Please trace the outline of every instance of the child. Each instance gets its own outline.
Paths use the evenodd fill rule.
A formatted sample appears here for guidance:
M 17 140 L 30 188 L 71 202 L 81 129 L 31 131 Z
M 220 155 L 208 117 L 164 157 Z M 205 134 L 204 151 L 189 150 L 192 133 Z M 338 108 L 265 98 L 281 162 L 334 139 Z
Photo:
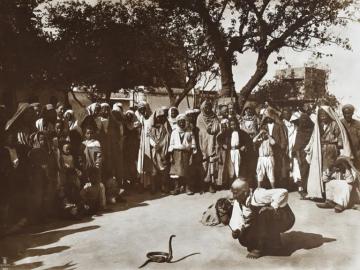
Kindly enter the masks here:
M 61 206 L 61 210 L 67 215 L 73 216 L 77 214 L 78 205 L 80 202 L 80 186 L 81 186 L 79 177 L 83 173 L 75 167 L 75 161 L 73 155 L 71 154 L 71 150 L 70 141 L 65 141 L 62 146 L 60 153 L 60 173 L 61 179 L 60 192 L 59 192 L 62 202 Z
M 274 167 L 275 164 L 273 151 L 272 146 L 275 145 L 275 140 L 269 135 L 267 131 L 263 129 L 258 135 L 254 137 L 253 141 L 259 149 L 259 154 L 257 166 L 257 175 L 258 187 L 262 187 L 263 182 L 265 175 L 268 178 L 272 188 L 275 188 L 275 184 Z
M 88 178 L 89 182 L 85 184 L 84 188 L 81 190 L 80 194 L 82 201 L 84 210 L 86 213 L 93 214 L 100 210 L 103 210 L 105 206 L 105 190 L 104 186 L 99 180 L 99 172 L 98 168 L 94 167 L 91 167 L 87 169 L 88 173 Z
M 171 163 L 170 176 L 175 181 L 174 186 L 174 190 L 170 192 L 172 195 L 176 195 L 180 193 L 180 179 L 186 179 L 186 186 L 188 195 L 193 195 L 194 193 L 192 189 L 193 188 L 189 178 L 189 167 L 191 162 L 191 158 L 192 154 L 196 154 L 196 146 L 195 139 L 191 131 L 186 131 L 186 117 L 183 113 L 177 116 L 177 128 L 172 131 L 170 139 L 170 143 L 169 150 Z
M 101 191 L 101 199 L 100 208 L 104 208 L 106 204 L 105 192 L 105 188 L 101 181 L 101 177 L 102 155 L 101 146 L 99 141 L 95 139 L 95 129 L 90 125 L 85 128 L 85 139 L 83 142 L 83 153 L 85 158 L 84 161 L 84 172 L 86 175 L 87 179 L 91 178 L 92 185 L 98 187 Z

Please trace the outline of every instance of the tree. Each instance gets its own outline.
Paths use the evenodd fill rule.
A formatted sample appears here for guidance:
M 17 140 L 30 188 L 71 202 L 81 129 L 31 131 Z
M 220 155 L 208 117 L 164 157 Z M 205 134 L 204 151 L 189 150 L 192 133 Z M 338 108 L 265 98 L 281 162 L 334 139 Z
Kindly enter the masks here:
M 258 87 L 252 94 L 253 98 L 259 103 L 269 102 L 274 101 L 290 99 L 297 99 L 300 94 L 299 84 L 294 87 L 290 82 L 279 79 L 274 80 L 268 80 L 258 86 Z
M 280 49 L 287 47 L 297 51 L 314 50 L 317 56 L 323 56 L 318 47 L 329 44 L 334 44 L 349 49 L 350 47 L 347 39 L 343 39 L 330 31 L 333 26 L 345 26 L 351 13 L 352 0 L 322 0 L 316 1 L 308 0 L 194 0 L 173 1 L 169 0 L 158 0 L 162 7 L 172 9 L 180 7 L 194 12 L 201 19 L 204 30 L 208 36 L 215 51 L 216 59 L 220 67 L 222 84 L 221 95 L 228 95 L 235 90 L 232 70 L 232 66 L 235 62 L 235 55 L 239 56 L 248 50 L 257 54 L 256 69 L 245 85 L 241 89 L 239 95 L 239 110 L 243 107 L 251 92 L 267 73 L 269 56 L 273 54 L 279 54 Z M 230 27 L 225 27 L 225 22 L 230 23 Z M 241 64 L 241 56 L 237 59 Z M 278 60 L 283 59 L 280 55 Z
M 36 19 L 35 8 L 43 1 L 35 0 L 2 0 L 0 3 L 0 82 L 5 94 L 2 101 L 10 108 L 14 105 L 16 89 L 35 89 L 47 79 L 47 67 L 50 65 L 48 61 L 50 53 L 50 49 L 47 42 L 46 37 L 41 31 Z
M 201 23 L 198 19 L 188 20 L 190 11 L 185 11 L 184 15 L 178 16 L 177 10 L 163 10 L 151 1 L 127 1 L 119 2 L 99 1 L 92 5 L 85 2 L 75 2 L 71 1 L 54 4 L 50 1 L 46 6 L 46 19 L 43 25 L 45 29 L 51 29 L 53 36 L 52 44 L 56 52 L 54 61 L 55 65 L 53 72 L 58 81 L 68 86 L 73 83 L 78 84 L 96 85 L 98 89 L 104 89 L 108 96 L 120 88 L 128 88 L 140 85 L 163 87 L 167 89 L 171 104 L 177 106 L 195 86 L 200 79 L 202 72 L 211 70 L 215 72 L 214 59 L 211 47 L 209 47 L 201 30 Z M 173 91 L 173 87 L 184 88 L 180 95 L 176 96 Z
M 132 42 L 135 38 L 132 29 L 129 25 L 129 14 L 127 8 L 120 3 L 113 3 L 105 1 L 100 1 L 93 5 L 83 2 L 74 1 L 60 2 L 53 4 L 50 0 L 46 5 L 44 9 L 43 29 L 50 29 L 52 38 L 50 42 L 55 51 L 52 60 L 54 64 L 52 69 L 53 83 L 65 89 L 69 89 L 72 84 L 95 85 L 106 93 L 109 99 L 110 93 L 122 87 L 129 87 L 134 79 L 134 76 L 130 76 L 128 66 L 134 51 L 132 46 Z
M 190 91 L 202 80 L 204 72 L 209 72 L 213 74 L 217 74 L 217 70 L 213 49 L 207 42 L 206 35 L 202 30 L 202 26 L 201 22 L 192 11 L 179 8 L 169 9 L 163 9 L 154 1 L 138 1 L 134 0 L 129 2 L 130 12 L 132 16 L 132 24 L 136 33 L 137 33 L 135 66 L 144 73 L 152 74 L 154 80 L 151 85 L 165 87 L 168 93 L 171 105 L 178 106 Z M 182 92 L 177 96 L 174 93 L 173 88 L 183 88 Z

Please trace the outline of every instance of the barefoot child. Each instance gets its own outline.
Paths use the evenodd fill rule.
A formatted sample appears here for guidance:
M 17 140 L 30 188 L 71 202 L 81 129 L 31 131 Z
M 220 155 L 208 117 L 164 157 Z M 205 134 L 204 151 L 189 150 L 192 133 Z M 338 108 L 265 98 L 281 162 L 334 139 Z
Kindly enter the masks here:
M 266 130 L 261 130 L 259 134 L 254 137 L 253 141 L 259 150 L 259 156 L 257 166 L 257 176 L 258 186 L 261 187 L 263 183 L 265 176 L 268 178 L 272 188 L 275 188 L 275 184 L 274 167 L 275 164 L 273 151 L 272 146 L 275 145 L 275 140 L 270 136 Z
M 83 142 L 83 153 L 85 157 L 85 173 L 86 177 L 90 180 L 90 184 L 85 185 L 84 189 L 90 186 L 98 188 L 101 192 L 100 193 L 100 199 L 99 208 L 102 209 L 106 207 L 105 186 L 101 182 L 101 177 L 102 155 L 101 146 L 99 141 L 95 139 L 95 132 L 94 128 L 90 125 L 85 128 L 85 139 Z
M 176 195 L 180 193 L 181 181 L 185 181 L 188 195 L 193 195 L 194 193 L 192 189 L 193 188 L 189 178 L 189 170 L 190 162 L 192 154 L 196 154 L 196 146 L 195 139 L 191 131 L 186 130 L 186 117 L 183 113 L 177 116 L 177 128 L 173 130 L 171 134 L 169 150 L 171 163 L 170 176 L 174 181 L 174 189 L 170 194 Z

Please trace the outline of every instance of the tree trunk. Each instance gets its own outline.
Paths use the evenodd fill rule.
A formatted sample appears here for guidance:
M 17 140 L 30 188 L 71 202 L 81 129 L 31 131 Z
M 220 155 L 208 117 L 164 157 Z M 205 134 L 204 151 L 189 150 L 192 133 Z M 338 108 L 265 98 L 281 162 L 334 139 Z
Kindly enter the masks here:
M 107 90 L 106 93 L 106 102 L 110 103 L 110 100 L 112 91 L 111 90 Z
M 249 97 L 252 91 L 258 84 L 266 74 L 268 69 L 267 58 L 266 56 L 259 56 L 257 62 L 257 67 L 255 72 L 250 79 L 246 84 L 241 90 L 238 96 L 238 102 L 239 110 L 240 112 L 244 109 L 245 104 Z
M 218 57 L 218 62 L 220 70 L 221 78 L 221 83 L 222 87 L 219 93 L 220 97 L 228 97 L 235 96 L 235 84 L 233 78 L 232 65 L 231 61 L 231 57 L 230 57 L 226 55 L 223 55 Z
M 178 107 L 177 100 L 175 97 L 176 96 L 169 96 L 170 104 L 171 107 Z

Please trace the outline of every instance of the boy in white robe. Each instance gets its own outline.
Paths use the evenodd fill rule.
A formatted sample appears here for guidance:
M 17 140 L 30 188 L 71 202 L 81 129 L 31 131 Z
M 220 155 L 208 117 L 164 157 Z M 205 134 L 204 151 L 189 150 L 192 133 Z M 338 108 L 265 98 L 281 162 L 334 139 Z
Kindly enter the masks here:
M 170 139 L 170 143 L 168 151 L 170 154 L 171 167 L 170 170 L 170 176 L 174 181 L 174 190 L 170 192 L 173 196 L 179 194 L 182 185 L 181 185 L 180 181 L 186 182 L 187 195 L 194 195 L 193 189 L 189 177 L 189 173 L 190 165 L 192 154 L 196 154 L 196 145 L 194 136 L 192 132 L 186 129 L 186 117 L 183 113 L 177 116 L 177 128 L 172 131 Z

